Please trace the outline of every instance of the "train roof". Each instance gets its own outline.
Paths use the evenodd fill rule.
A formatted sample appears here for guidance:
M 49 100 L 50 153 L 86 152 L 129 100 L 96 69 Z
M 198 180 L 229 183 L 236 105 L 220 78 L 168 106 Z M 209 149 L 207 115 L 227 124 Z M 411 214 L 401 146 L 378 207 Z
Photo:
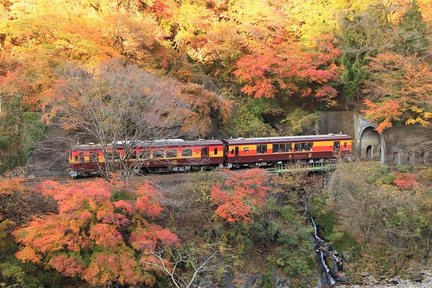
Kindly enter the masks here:
M 219 145 L 223 145 L 223 142 L 220 140 L 206 140 L 202 139 L 189 141 L 191 140 L 173 139 L 166 139 L 168 140 L 144 141 L 138 141 L 134 143 L 134 147 L 138 148 L 145 147 L 166 147 L 189 146 L 202 146 Z M 86 150 L 101 149 L 103 145 L 99 144 L 90 143 L 86 144 L 78 144 L 73 146 L 72 150 Z M 131 142 L 125 141 L 117 141 L 116 144 L 117 148 L 121 148 L 130 143 Z M 110 143 L 106 146 L 112 147 L 115 143 Z
M 245 144 L 266 143 L 282 143 L 291 142 L 314 141 L 330 141 L 345 140 L 349 140 L 353 139 L 348 135 L 344 134 L 327 134 L 323 135 L 313 135 L 291 136 L 265 137 L 249 138 L 241 138 L 229 139 L 223 140 L 232 145 Z

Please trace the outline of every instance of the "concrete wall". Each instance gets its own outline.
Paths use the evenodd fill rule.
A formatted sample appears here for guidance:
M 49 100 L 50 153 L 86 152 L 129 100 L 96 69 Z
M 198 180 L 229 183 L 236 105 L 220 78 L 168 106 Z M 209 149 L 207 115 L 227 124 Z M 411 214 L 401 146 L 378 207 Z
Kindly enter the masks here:
M 318 112 L 319 116 L 320 116 L 320 120 L 318 124 L 318 134 L 325 134 L 334 133 L 336 134 L 341 132 L 344 134 L 350 135 L 351 137 L 355 137 L 354 132 L 355 128 L 354 125 L 354 113 L 347 111 L 341 112 Z
M 410 164 L 422 164 L 431 165 L 432 163 L 431 155 L 422 144 L 430 135 L 428 133 L 428 129 L 421 127 L 412 125 L 408 126 L 398 124 L 393 127 L 386 129 L 383 133 L 384 139 L 387 147 L 385 156 L 386 162 L 391 165 Z
M 380 134 L 375 131 L 376 123 L 369 122 L 358 114 L 351 112 L 319 112 L 320 120 L 318 127 L 318 134 L 338 133 L 341 132 L 349 135 L 353 138 L 355 146 L 355 153 L 357 157 L 363 159 L 367 158 L 368 146 L 372 154 L 372 158 L 391 165 L 414 164 L 421 164 L 432 165 L 432 153 L 425 150 L 422 144 L 431 134 L 428 129 L 414 125 L 408 126 L 397 124 Z

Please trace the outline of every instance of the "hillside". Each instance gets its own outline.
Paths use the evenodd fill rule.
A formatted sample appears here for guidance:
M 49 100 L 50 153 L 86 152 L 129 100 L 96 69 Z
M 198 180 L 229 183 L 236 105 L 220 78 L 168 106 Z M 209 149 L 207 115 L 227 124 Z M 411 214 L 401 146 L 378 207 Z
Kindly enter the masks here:
M 429 281 L 432 240 L 432 178 L 431 165 L 432 83 L 432 6 L 429 0 L 53 0 L 0 0 L 0 287 L 316 287 L 324 277 L 312 235 L 322 237 L 334 255 L 333 248 L 340 253 L 346 273 L 353 284 L 385 284 L 401 277 L 410 281 Z M 137 156 L 137 144 L 176 139 L 192 140 L 317 134 L 322 115 L 337 127 L 348 127 L 354 131 L 353 152 L 372 159 L 384 154 L 394 167 L 375 162 L 338 163 L 336 172 L 272 175 L 262 169 L 220 170 L 135 177 L 144 166 L 123 165 Z M 67 150 L 78 142 L 100 145 L 104 160 L 103 177 L 66 182 L 61 178 L 44 181 L 14 178 L 25 175 L 57 177 L 66 175 Z M 385 151 L 383 134 L 397 126 L 397 134 L 386 136 L 394 146 Z M 312 143 L 301 143 L 299 150 L 290 145 L 291 152 L 312 151 Z M 331 158 L 340 151 L 340 141 L 328 147 Z M 334 123 L 353 116 L 359 115 L 353 123 Z M 124 159 L 117 152 L 116 143 L 123 146 Z M 316 234 L 311 224 L 312 216 L 318 225 Z M 359 131 L 358 122 L 370 123 Z M 146 161 L 144 147 L 138 157 Z M 341 112 L 346 113 L 345 118 L 331 116 Z

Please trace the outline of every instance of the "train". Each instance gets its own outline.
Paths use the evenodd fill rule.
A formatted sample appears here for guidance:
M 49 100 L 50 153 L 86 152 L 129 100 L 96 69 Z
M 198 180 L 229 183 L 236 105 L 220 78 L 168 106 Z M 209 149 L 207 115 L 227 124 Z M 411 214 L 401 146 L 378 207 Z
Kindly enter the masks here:
M 104 168 L 107 159 L 113 160 L 109 163 L 126 163 L 130 168 L 130 165 L 144 173 L 173 172 L 183 172 L 216 168 L 237 169 L 247 167 L 266 167 L 293 162 L 313 163 L 326 161 L 342 157 L 346 158 L 351 155 L 352 145 L 352 138 L 344 134 L 329 134 L 325 135 L 284 136 L 276 137 L 238 138 L 187 141 L 182 139 L 169 139 L 150 141 L 136 141 L 132 144 L 128 141 L 121 141 L 110 143 L 104 146 L 92 143 L 75 145 L 69 151 L 69 174 L 73 178 L 95 175 L 99 175 Z

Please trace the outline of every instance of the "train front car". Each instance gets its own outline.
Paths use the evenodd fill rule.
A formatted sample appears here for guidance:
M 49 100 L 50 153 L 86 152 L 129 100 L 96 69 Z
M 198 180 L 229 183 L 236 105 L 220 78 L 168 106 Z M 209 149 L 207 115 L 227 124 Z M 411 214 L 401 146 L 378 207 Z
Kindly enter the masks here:
M 342 134 L 329 134 L 327 135 L 287 136 L 281 137 L 243 138 L 224 140 L 226 147 L 226 162 L 227 168 L 235 168 L 255 166 L 271 166 L 275 164 L 280 164 L 292 162 L 302 162 L 309 163 L 322 162 L 329 159 L 335 159 L 339 157 L 349 157 L 352 149 L 352 137 Z
M 224 143 L 220 140 L 208 140 L 186 141 L 179 139 L 166 139 L 164 140 L 157 140 L 152 142 L 140 141 L 134 144 L 127 141 L 120 141 L 106 145 L 106 152 L 104 153 L 101 145 L 92 143 L 83 145 L 75 145 L 69 152 L 69 173 L 72 178 L 100 175 L 104 171 L 105 165 L 105 161 L 110 161 L 110 168 L 120 169 L 128 167 L 138 171 L 140 170 L 144 173 L 155 172 L 186 171 L 223 167 L 224 155 Z
M 224 158 L 223 151 L 224 151 L 223 142 L 219 140 L 176 141 L 171 141 L 159 140 L 137 148 L 143 162 L 142 169 L 146 172 L 153 172 L 186 171 L 211 168 L 218 167 L 222 167 Z
M 89 176 L 95 175 L 99 175 L 101 168 L 104 164 L 103 158 L 104 159 L 102 150 L 100 145 L 93 144 L 77 145 L 73 146 L 69 153 L 69 168 L 68 170 L 71 177 L 73 178 Z

